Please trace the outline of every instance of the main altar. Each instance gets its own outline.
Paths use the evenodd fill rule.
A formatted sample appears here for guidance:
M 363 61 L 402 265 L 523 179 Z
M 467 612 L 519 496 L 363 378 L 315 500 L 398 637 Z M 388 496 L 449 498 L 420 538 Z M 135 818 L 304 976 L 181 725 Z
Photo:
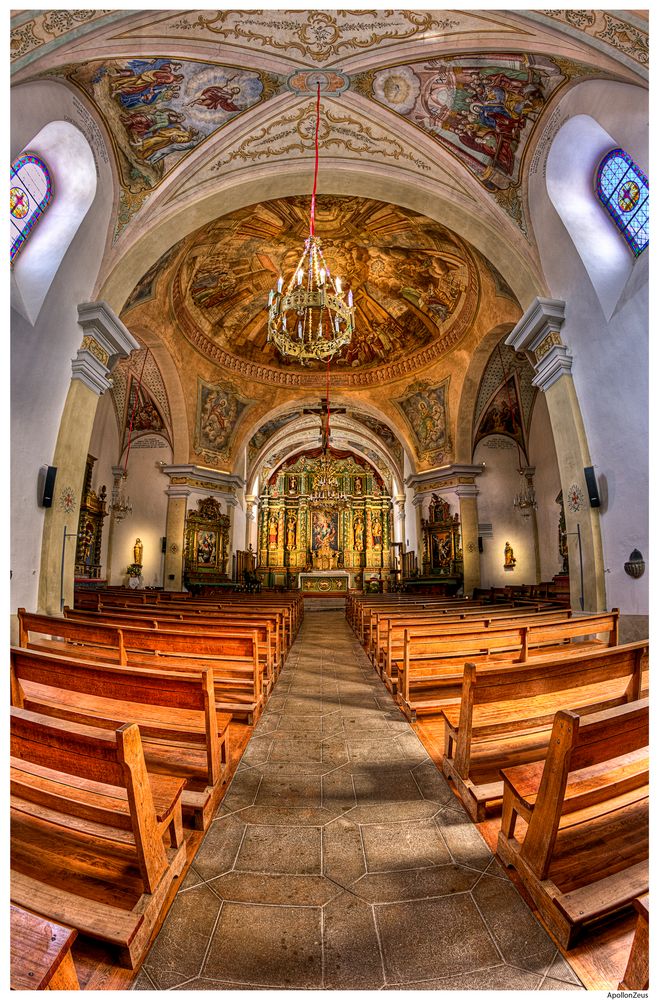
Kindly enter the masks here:
M 332 471 L 346 502 L 341 509 L 314 502 L 316 479 L 322 472 L 321 449 L 316 449 L 294 456 L 266 480 L 259 497 L 258 548 L 258 571 L 266 583 L 302 589 L 308 592 L 327 592 L 328 581 L 334 581 L 335 592 L 346 592 L 348 588 L 362 586 L 364 576 L 373 573 L 388 575 L 391 539 L 391 502 L 390 487 L 366 460 L 351 453 L 328 448 Z
M 328 594 L 345 594 L 349 591 L 350 575 L 347 571 L 333 570 L 324 571 L 304 572 L 299 574 L 299 589 L 305 593 Z

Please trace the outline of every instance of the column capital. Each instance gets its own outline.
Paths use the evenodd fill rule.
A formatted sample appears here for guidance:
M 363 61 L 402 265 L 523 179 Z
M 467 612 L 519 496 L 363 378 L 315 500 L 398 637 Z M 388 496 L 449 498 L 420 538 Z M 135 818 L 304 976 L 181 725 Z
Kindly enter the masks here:
M 461 484 L 456 487 L 455 492 L 457 496 L 460 500 L 466 498 L 471 498 L 476 499 L 480 492 L 480 490 L 474 482 L 469 484 Z
M 92 303 L 83 303 L 78 306 L 78 322 L 83 330 L 83 340 L 76 357 L 72 362 L 72 377 L 81 381 L 99 396 L 109 387 L 108 376 L 119 358 L 128 356 L 130 352 L 140 347 L 139 343 L 104 301 Z
M 504 342 L 516 351 L 526 353 L 536 372 L 533 383 L 544 392 L 565 374 L 571 374 L 573 359 L 561 338 L 561 330 L 564 323 L 566 304 L 561 300 L 546 299 L 537 297 L 529 307 Z

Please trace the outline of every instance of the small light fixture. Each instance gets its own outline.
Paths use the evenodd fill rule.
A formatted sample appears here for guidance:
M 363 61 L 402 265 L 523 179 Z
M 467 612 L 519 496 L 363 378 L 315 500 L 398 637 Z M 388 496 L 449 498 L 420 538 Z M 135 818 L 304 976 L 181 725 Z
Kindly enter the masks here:
M 645 570 L 645 563 L 642 555 L 640 551 L 635 548 L 630 555 L 628 561 L 625 562 L 624 567 L 625 572 L 630 576 L 637 579 L 641 577 Z
M 537 505 L 533 483 L 533 478 L 534 468 L 520 469 L 519 473 L 523 478 L 523 483 L 521 488 L 514 498 L 513 503 L 514 508 L 520 512 L 523 517 L 529 517 L 532 511 L 537 509 Z

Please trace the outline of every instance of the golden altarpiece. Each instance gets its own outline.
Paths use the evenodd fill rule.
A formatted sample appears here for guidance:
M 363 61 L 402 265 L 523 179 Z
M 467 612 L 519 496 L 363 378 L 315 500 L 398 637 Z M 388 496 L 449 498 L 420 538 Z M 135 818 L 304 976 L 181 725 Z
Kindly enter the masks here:
M 371 466 L 347 452 L 329 449 L 331 469 L 337 478 L 338 492 L 345 497 L 345 508 L 318 505 L 312 501 L 317 479 L 322 469 L 322 456 L 319 450 L 295 457 L 270 477 L 260 494 L 258 532 L 259 570 L 262 578 L 266 572 L 270 583 L 295 587 L 299 586 L 299 575 L 303 573 L 304 589 L 323 591 L 344 589 L 362 584 L 364 575 L 388 573 L 391 538 L 391 497 L 381 477 Z M 329 576 L 315 582 L 312 575 L 334 571 L 343 576 L 342 582 Z
M 85 580 L 99 580 L 101 576 L 101 557 L 103 522 L 108 513 L 107 504 L 106 487 L 102 486 L 98 495 L 91 487 L 93 468 L 96 458 L 88 454 L 87 458 L 78 525 L 75 561 L 75 577 L 78 582 Z
M 449 503 L 436 494 L 432 494 L 429 506 L 428 519 L 421 519 L 422 539 L 422 567 L 423 577 L 438 579 L 447 585 L 447 593 L 463 584 L 463 556 L 461 544 L 461 527 L 458 513 L 451 515 Z
M 198 501 L 197 510 L 188 511 L 185 524 L 184 581 L 187 588 L 194 590 L 206 586 L 216 586 L 226 582 L 228 578 L 226 570 L 228 560 L 230 520 L 229 516 L 221 513 L 220 503 L 212 496 Z

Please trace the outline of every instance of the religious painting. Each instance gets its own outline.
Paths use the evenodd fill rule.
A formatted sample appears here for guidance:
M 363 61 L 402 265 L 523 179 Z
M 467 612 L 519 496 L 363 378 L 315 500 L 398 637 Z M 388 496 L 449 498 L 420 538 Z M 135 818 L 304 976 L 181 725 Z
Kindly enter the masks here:
M 431 570 L 440 570 L 450 566 L 453 555 L 452 542 L 453 544 L 453 533 L 449 530 L 433 533 L 431 534 Z
M 199 378 L 197 409 L 195 449 L 201 454 L 211 457 L 228 457 L 235 427 L 247 404 L 243 402 L 229 383 L 209 384 Z
M 117 156 L 122 185 L 133 194 L 155 187 L 180 159 L 237 115 L 284 88 L 283 78 L 226 66 L 161 56 L 147 58 L 113 59 L 83 63 L 68 71 L 67 78 L 82 89 L 96 104 L 112 136 Z
M 419 460 L 430 459 L 436 462 L 442 461 L 450 447 L 448 427 L 447 394 L 449 379 L 438 385 L 432 385 L 426 382 L 417 382 L 410 385 L 404 396 L 396 400 L 396 404 L 404 414 L 412 434 Z
M 168 432 L 158 406 L 152 397 L 135 376 L 130 375 L 130 386 L 128 396 L 128 403 L 124 426 L 124 447 L 126 447 L 129 439 L 133 442 L 138 438 L 151 433 L 160 434 L 169 440 Z
M 522 157 L 535 125 L 549 97 L 567 80 L 560 66 L 548 56 L 500 53 L 452 56 L 384 69 L 376 73 L 365 85 L 368 96 L 417 125 L 453 153 L 490 190 L 503 190 L 520 180 Z
M 525 447 L 524 436 L 516 383 L 513 376 L 498 389 L 484 412 L 477 429 L 474 445 L 486 436 L 496 434 L 512 438 L 521 448 Z
M 312 520 L 312 548 L 317 551 L 331 549 L 333 552 L 338 550 L 338 512 L 313 511 Z
M 217 552 L 217 545 L 216 532 L 209 530 L 202 530 L 197 533 L 196 543 L 197 563 L 204 566 L 214 566 L 216 562 Z

